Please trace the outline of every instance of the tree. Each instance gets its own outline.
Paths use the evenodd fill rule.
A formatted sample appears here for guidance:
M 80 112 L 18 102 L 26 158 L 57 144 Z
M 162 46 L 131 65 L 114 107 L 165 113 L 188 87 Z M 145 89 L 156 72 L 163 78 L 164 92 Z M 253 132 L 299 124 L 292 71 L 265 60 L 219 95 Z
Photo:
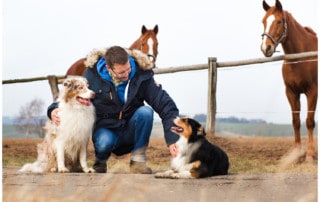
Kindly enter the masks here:
M 31 134 L 37 134 L 41 137 L 44 137 L 44 131 L 43 127 L 45 123 L 46 119 L 45 117 L 41 116 L 42 112 L 43 112 L 44 102 L 43 100 L 36 98 L 30 102 L 26 103 L 26 105 L 21 107 L 19 112 L 19 116 L 16 118 L 16 122 L 18 130 L 22 132 L 27 136 Z
M 206 114 L 197 114 L 195 115 L 194 115 L 193 119 L 197 120 L 197 121 L 205 123 L 206 121 L 206 117 L 207 119 Z

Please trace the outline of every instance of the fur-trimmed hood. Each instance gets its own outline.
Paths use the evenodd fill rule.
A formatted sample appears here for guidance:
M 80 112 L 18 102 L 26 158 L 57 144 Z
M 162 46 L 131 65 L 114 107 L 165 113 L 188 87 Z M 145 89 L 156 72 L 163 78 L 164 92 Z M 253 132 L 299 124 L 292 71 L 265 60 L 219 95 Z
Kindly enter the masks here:
M 144 70 L 148 70 L 154 68 L 155 66 L 155 64 L 151 61 L 147 55 L 142 52 L 138 50 L 132 49 L 125 49 L 129 55 L 131 55 L 136 61 L 139 65 L 140 68 Z M 90 68 L 94 67 L 94 66 L 99 59 L 100 58 L 104 56 L 108 49 L 109 48 L 105 48 L 103 49 L 94 49 L 87 55 L 85 63 L 85 66 Z

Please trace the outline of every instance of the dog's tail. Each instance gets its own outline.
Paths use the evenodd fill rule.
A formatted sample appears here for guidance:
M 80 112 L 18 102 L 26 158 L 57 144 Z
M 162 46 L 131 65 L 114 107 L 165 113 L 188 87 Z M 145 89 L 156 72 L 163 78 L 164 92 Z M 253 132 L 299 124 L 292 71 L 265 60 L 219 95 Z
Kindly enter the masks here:
M 23 166 L 18 172 L 23 173 L 31 172 L 34 173 L 41 173 L 45 172 L 45 171 L 38 161 L 36 161 L 32 163 L 28 163 Z
M 48 154 L 47 156 L 48 150 L 47 152 L 48 147 L 47 144 L 48 146 L 47 140 L 44 140 L 43 142 L 37 145 L 37 150 L 38 156 L 36 161 L 32 163 L 28 163 L 23 166 L 18 172 L 23 173 L 31 172 L 34 173 L 41 173 L 46 172 L 46 170 L 48 163 Z

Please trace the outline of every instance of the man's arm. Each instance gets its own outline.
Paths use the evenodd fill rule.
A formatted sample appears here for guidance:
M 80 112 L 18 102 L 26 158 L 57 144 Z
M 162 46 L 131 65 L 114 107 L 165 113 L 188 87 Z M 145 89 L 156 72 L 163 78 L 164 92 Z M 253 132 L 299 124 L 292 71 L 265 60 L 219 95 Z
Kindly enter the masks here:
M 174 144 L 178 139 L 180 137 L 171 131 L 171 127 L 174 125 L 173 120 L 175 117 L 179 115 L 179 111 L 175 103 L 172 98 L 168 95 L 166 91 L 162 89 L 161 85 L 157 84 L 152 77 L 145 85 L 144 85 L 146 89 L 145 90 L 146 100 L 149 105 L 158 113 L 162 121 L 163 126 L 164 130 L 165 139 L 168 146 L 171 146 L 172 151 L 176 150 L 170 145 Z

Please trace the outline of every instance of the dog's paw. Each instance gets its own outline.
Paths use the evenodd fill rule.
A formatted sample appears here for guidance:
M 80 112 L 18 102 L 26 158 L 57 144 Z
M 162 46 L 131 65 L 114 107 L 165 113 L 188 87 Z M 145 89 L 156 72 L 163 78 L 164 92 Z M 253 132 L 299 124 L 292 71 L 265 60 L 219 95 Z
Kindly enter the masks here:
M 95 173 L 96 171 L 92 168 L 83 168 L 83 172 L 88 173 Z
M 57 168 L 55 167 L 53 167 L 49 169 L 49 172 L 57 172 Z
M 170 176 L 171 179 L 177 179 L 182 178 L 180 173 L 172 173 Z
M 177 173 L 172 173 L 170 176 L 171 179 L 189 179 L 193 178 L 189 172 L 179 172 Z
M 157 172 L 159 173 L 155 173 L 154 177 L 155 175 L 155 178 L 166 178 L 166 176 L 165 172 Z
M 58 172 L 61 173 L 66 173 L 70 172 L 68 168 L 64 167 L 60 168 L 58 168 Z
M 155 173 L 155 178 L 170 178 L 170 176 L 175 172 L 172 170 L 167 170 L 169 171 Z
M 199 168 L 201 164 L 201 161 L 197 160 L 198 161 L 193 162 L 193 168 Z

